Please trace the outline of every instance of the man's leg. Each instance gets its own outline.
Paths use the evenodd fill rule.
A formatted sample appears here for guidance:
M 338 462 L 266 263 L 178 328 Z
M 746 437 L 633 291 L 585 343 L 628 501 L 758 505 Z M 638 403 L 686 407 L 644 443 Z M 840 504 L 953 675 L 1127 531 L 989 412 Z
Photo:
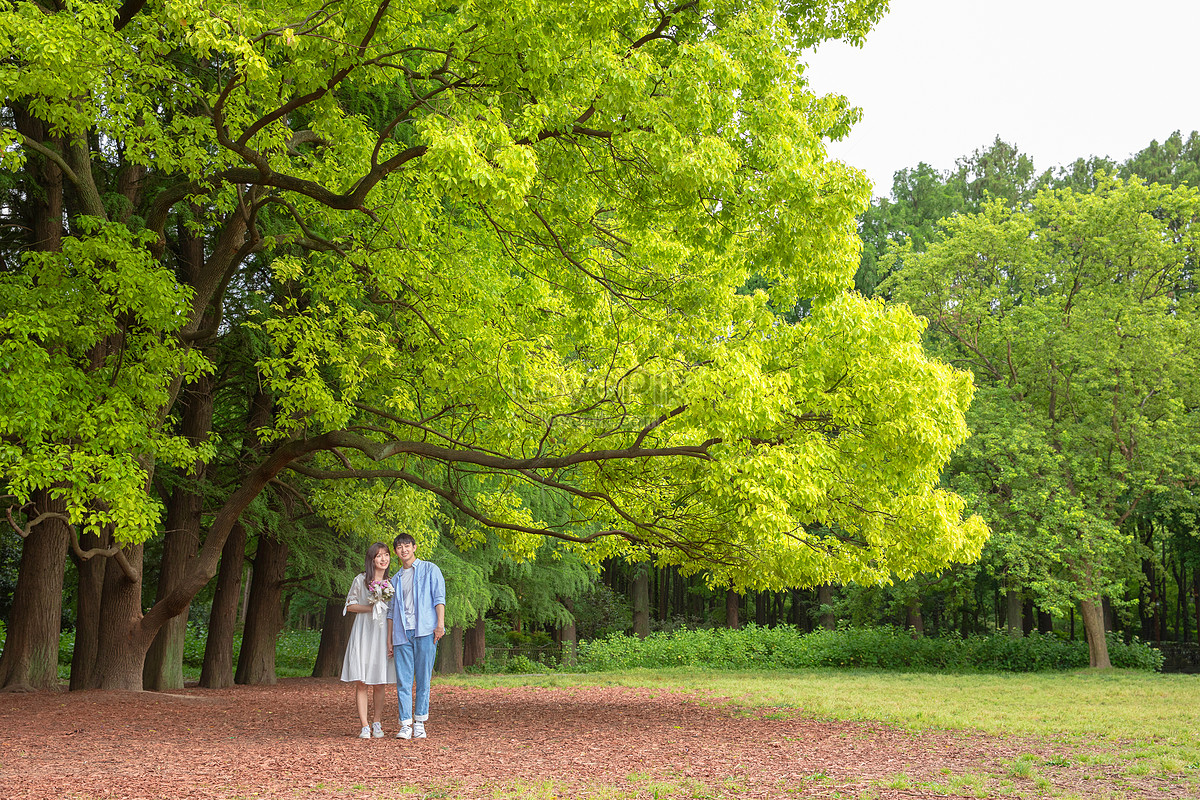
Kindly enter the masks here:
M 436 653 L 436 644 L 433 634 L 415 638 L 415 652 L 414 677 L 416 689 L 415 705 L 413 719 L 423 723 L 429 717 L 430 682 Z
M 396 684 L 397 688 L 399 721 L 402 731 L 407 726 L 411 726 L 413 719 L 412 697 L 414 677 L 414 640 L 410 638 L 406 643 L 394 645 L 394 661 L 397 679 Z

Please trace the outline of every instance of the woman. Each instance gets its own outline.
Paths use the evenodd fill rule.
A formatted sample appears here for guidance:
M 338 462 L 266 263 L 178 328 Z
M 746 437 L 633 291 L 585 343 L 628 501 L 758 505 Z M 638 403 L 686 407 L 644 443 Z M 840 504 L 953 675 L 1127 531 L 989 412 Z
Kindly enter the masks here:
M 392 591 L 388 574 L 390 556 L 387 546 L 377 541 L 366 550 L 364 572 L 356 576 L 347 595 L 344 611 L 356 614 L 344 658 L 341 676 L 342 681 L 355 683 L 356 704 L 361 726 L 360 739 L 379 738 L 384 737 L 381 722 L 386 685 L 395 685 L 396 677 L 394 662 L 388 656 L 386 614 Z M 368 695 L 374 693 L 373 723 L 368 724 Z

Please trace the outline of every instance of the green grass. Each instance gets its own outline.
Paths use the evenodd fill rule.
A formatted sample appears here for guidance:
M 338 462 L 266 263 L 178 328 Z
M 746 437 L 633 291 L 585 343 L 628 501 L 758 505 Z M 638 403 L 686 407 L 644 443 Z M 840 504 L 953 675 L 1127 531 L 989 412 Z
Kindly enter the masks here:
M 811 716 L 843 720 L 880 721 L 914 729 L 971 729 L 994 734 L 1018 734 L 1048 737 L 1077 736 L 1114 741 L 1200 745 L 1200 680 L 1192 676 L 1121 670 L 1054 673 L 948 674 L 899 673 L 859 670 L 813 670 L 786 672 L 745 672 L 662 669 L 606 673 L 438 677 L 445 683 L 479 686 L 629 686 L 709 695 L 715 701 L 750 708 L 792 708 Z
M 1194 797 L 1200 782 L 1200 678 L 1127 670 L 984 674 L 932 674 L 853 670 L 810 670 L 787 672 L 742 672 L 664 669 L 604 673 L 507 676 L 439 677 L 442 683 L 478 686 L 607 686 L 648 687 L 659 691 L 692 693 L 707 697 L 709 702 L 739 709 L 769 708 L 772 715 L 784 709 L 812 717 L 851 721 L 879 721 L 912 730 L 939 729 L 975 731 L 995 735 L 1022 735 L 1065 743 L 1080 749 L 1076 754 L 1047 761 L 1023 758 L 1011 763 L 1005 773 L 988 777 L 947 778 L 946 787 L 965 794 L 1020 793 L 997 785 L 997 781 L 1024 780 L 1044 792 L 1049 785 L 1043 773 L 1058 766 L 1116 765 L 1129 778 L 1156 776 L 1176 784 Z

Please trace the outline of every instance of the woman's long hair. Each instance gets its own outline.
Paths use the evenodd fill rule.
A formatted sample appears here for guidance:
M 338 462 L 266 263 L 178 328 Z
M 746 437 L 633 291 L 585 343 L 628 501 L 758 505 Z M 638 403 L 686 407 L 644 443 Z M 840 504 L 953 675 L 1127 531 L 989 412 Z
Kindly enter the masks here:
M 387 546 L 381 542 L 375 542 L 367 549 L 365 559 L 364 581 L 368 584 L 375 579 L 375 571 L 374 560 L 380 550 L 387 550 Z M 384 579 L 389 578 L 385 569 Z

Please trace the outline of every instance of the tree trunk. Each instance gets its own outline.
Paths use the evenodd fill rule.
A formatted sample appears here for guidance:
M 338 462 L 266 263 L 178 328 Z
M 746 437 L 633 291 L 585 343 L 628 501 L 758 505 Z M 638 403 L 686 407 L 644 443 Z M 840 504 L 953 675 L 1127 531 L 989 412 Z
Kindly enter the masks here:
M 343 614 L 345 607 L 345 597 L 334 597 L 327 600 L 324 610 L 320 643 L 311 677 L 340 677 L 346 648 L 353 624 L 353 614 Z
M 255 559 L 244 633 L 234 683 L 254 685 L 274 685 L 277 681 L 275 669 L 275 653 L 278 635 L 282 627 L 282 586 L 286 576 L 289 550 L 288 545 L 265 533 L 260 536 Z
M 464 652 L 463 661 L 464 667 L 479 666 L 484 664 L 486 659 L 486 627 L 484 615 L 481 613 L 475 623 L 466 630 L 464 638 Z
M 73 691 L 86 688 L 95 668 L 98 647 L 101 607 L 105 568 L 107 559 L 103 557 L 80 559 L 72 554 L 76 563 L 77 575 L 76 621 L 75 644 L 72 658 L 69 688 Z M 107 549 L 111 540 L 107 533 L 102 537 L 92 533 L 85 533 L 80 536 L 80 547 L 85 553 L 94 549 Z
M 1185 643 L 1190 640 L 1189 621 L 1189 605 L 1187 601 L 1188 590 L 1187 573 L 1187 565 L 1181 561 L 1180 566 L 1180 578 L 1179 595 L 1180 599 L 1181 633 L 1179 641 Z M 1106 607 L 1106 612 L 1111 608 L 1111 604 Z
M 118 557 L 106 558 L 96 663 L 87 682 L 87 688 L 135 691 L 141 690 L 144 659 L 154 635 L 139 625 L 142 618 L 142 585 L 143 545 L 122 547 L 125 566 Z
M 182 482 L 171 492 L 166 515 L 166 533 L 156 593 L 156 603 L 182 585 L 189 565 L 199 550 L 203 494 L 199 487 L 205 476 L 205 463 L 197 460 L 193 465 L 191 480 Z M 158 691 L 183 688 L 183 655 L 189 609 L 185 607 L 182 613 L 170 618 L 159 630 L 147 654 L 143 675 L 144 689 Z M 211 430 L 213 413 L 212 378 L 206 375 L 197 379 L 181 396 L 181 433 L 194 445 L 200 445 L 208 439 Z
M 914 639 L 923 635 L 924 629 L 923 619 L 921 611 L 921 601 L 919 596 L 911 598 L 906 606 L 906 614 L 905 629 L 911 632 Z
M 766 592 L 756 591 L 754 594 L 755 616 L 755 625 L 761 628 L 766 626 L 767 622 L 767 601 L 770 597 Z
M 572 615 L 572 620 L 569 624 L 562 627 L 559 632 L 559 638 L 561 649 L 562 666 L 574 667 L 577 663 L 577 648 L 578 638 L 574 615 L 575 610 L 573 600 L 569 598 L 562 598 L 563 604 Z
M 802 593 L 800 589 L 794 588 L 790 590 L 790 596 L 789 623 L 798 629 L 804 630 L 804 607 L 802 599 Z
M 188 616 L 188 608 L 181 613 L 167 620 L 158 631 L 146 655 L 143 670 L 143 688 L 152 691 L 163 691 L 183 688 L 182 663 Z M 197 552 L 198 532 L 179 528 L 181 510 L 179 497 L 185 490 L 181 487 L 172 493 L 168 506 L 166 535 L 163 548 L 156 600 L 160 600 L 178 586 L 188 562 Z
M 1104 596 L 1102 599 L 1102 609 L 1105 632 L 1112 632 L 1116 631 L 1116 625 L 1117 621 L 1112 602 L 1110 597 Z
M 1051 613 L 1039 608 L 1037 611 L 1037 625 L 1039 634 L 1049 634 L 1053 633 L 1053 619 Z
M 827 630 L 834 630 L 837 626 L 836 616 L 831 607 L 833 602 L 833 593 L 831 584 L 823 584 L 818 587 L 818 604 L 820 608 L 820 623 L 821 627 Z
M 1102 604 L 1100 597 L 1081 601 L 1081 609 L 1088 646 L 1090 666 L 1094 668 L 1106 669 L 1111 667 L 1104 627 Z
M 435 667 L 438 674 L 460 674 L 464 672 L 463 653 L 464 630 L 462 624 L 452 626 L 438 644 Z
M 739 612 L 741 600 L 740 595 L 731 588 L 726 590 L 725 601 L 725 624 L 727 628 L 735 630 L 740 628 Z
M 246 534 L 242 523 L 234 523 L 223 547 L 215 592 L 211 608 L 204 656 L 199 685 L 206 688 L 227 688 L 233 685 L 233 672 L 232 649 L 241 590 Z
M 23 543 L 6 639 L 0 661 L 0 691 L 30 691 L 54 688 L 58 685 L 58 654 L 61 629 L 62 597 L 66 551 L 69 543 L 70 529 L 64 519 L 48 518 L 32 528 Z M 47 492 L 39 490 L 33 496 L 32 519 L 41 513 L 65 513 L 65 501 L 50 498 Z
M 1142 640 L 1147 642 L 1156 641 L 1157 600 L 1156 581 L 1154 562 L 1152 558 L 1141 558 L 1141 567 L 1143 579 L 1139 587 L 1139 614 Z M 1149 550 L 1152 546 L 1152 529 L 1148 526 L 1139 525 L 1137 526 L 1139 542 Z
M 1023 634 L 1023 625 L 1022 621 L 1023 609 L 1023 603 L 1020 590 L 1010 588 L 1006 592 L 1005 598 L 1006 620 L 1006 629 L 1009 637 L 1021 638 Z
M 1193 582 L 1192 593 L 1194 616 L 1196 623 L 1196 641 L 1200 645 L 1200 567 L 1193 569 Z
M 636 566 L 636 574 L 630 586 L 633 616 L 633 633 L 644 640 L 650 633 L 649 600 L 649 588 L 648 569 L 645 564 Z
M 671 569 L 665 567 L 657 570 L 659 587 L 657 593 L 658 615 L 659 620 L 664 622 L 670 619 L 671 615 L 670 611 L 671 585 Z

